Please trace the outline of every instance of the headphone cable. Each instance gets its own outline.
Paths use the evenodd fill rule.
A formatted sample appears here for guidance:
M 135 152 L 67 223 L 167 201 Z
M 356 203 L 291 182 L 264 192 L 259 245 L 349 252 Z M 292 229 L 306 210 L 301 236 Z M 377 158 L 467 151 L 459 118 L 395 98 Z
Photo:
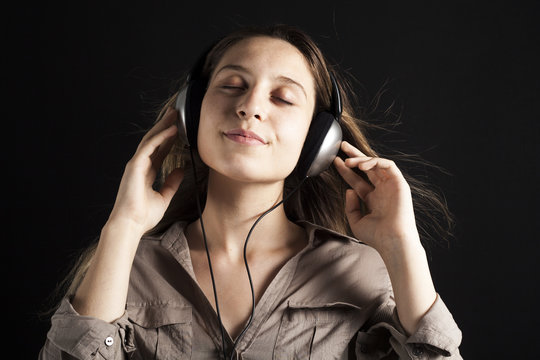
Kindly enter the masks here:
M 224 359 L 226 359 L 225 344 L 224 327 L 221 319 L 215 282 L 210 255 L 208 247 L 206 234 L 202 218 L 202 214 L 199 195 L 199 186 L 192 147 L 190 145 L 190 153 L 193 171 L 196 190 L 196 199 L 197 207 L 199 215 L 199 220 L 203 236 L 203 240 L 206 252 L 212 284 L 216 308 L 216 312 L 218 317 L 221 333 L 222 348 Z
M 260 221 L 265 216 L 289 199 L 289 197 L 297 191 L 308 177 L 306 175 L 293 190 L 283 199 L 259 216 L 250 229 L 244 243 L 243 256 L 245 266 L 248 277 L 251 292 L 252 306 L 251 313 L 246 325 L 233 344 L 230 354 L 230 360 L 232 360 L 234 355 L 235 349 L 237 345 L 251 325 L 254 316 L 255 308 L 255 295 L 253 283 L 247 259 L 247 247 L 249 239 L 255 227 Z M 205 249 L 211 277 L 217 316 L 219 321 L 221 334 L 223 357 L 227 359 L 225 347 L 225 343 L 224 326 L 221 319 L 216 288 L 215 280 L 211 263 L 210 253 L 208 248 L 207 239 L 203 222 L 198 187 L 199 183 L 196 173 L 194 157 L 192 147 L 189 147 L 196 188 L 196 199 L 199 216 L 199 220 L 201 227 Z
M 246 325 L 242 331 L 234 342 L 233 346 L 231 351 L 230 360 L 232 360 L 236 346 L 243 337 L 245 333 L 251 325 L 254 316 L 255 308 L 255 297 L 253 284 L 252 279 L 247 260 L 247 248 L 248 242 L 252 232 L 261 219 L 279 206 L 287 200 L 290 196 L 296 192 L 307 178 L 306 175 L 300 182 L 287 196 L 262 214 L 259 217 L 252 226 L 248 234 L 244 243 L 243 255 L 245 266 L 248 276 L 251 291 L 252 303 L 252 307 L 251 314 L 248 320 Z

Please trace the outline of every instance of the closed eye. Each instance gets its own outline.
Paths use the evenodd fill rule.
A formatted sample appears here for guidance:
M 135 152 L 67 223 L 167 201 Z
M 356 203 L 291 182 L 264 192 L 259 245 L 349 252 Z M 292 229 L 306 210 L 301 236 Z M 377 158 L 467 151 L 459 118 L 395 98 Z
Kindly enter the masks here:
M 223 85 L 222 88 L 224 89 L 239 90 L 243 90 L 243 87 L 241 86 L 225 85 Z
M 282 98 L 275 96 L 272 97 L 274 100 L 287 105 L 293 105 L 293 103 Z

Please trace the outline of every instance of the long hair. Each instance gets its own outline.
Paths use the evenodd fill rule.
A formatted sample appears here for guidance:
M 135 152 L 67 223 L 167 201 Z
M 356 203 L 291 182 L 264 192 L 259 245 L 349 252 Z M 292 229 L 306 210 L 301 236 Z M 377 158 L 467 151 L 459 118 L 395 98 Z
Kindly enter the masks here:
M 230 47 L 247 38 L 262 36 L 284 40 L 294 46 L 302 53 L 308 64 L 315 81 L 316 98 L 315 113 L 330 109 L 332 96 L 332 85 L 330 77 L 331 72 L 337 80 L 342 100 L 342 113 L 340 124 L 343 134 L 343 139 L 354 145 L 368 156 L 379 156 L 366 137 L 368 130 L 381 127 L 365 119 L 348 79 L 327 61 L 319 47 L 306 33 L 295 27 L 284 25 L 276 25 L 268 27 L 247 27 L 233 32 L 216 43 L 208 52 L 200 76 L 209 78 L 223 55 Z M 308 178 L 297 192 L 292 195 L 283 206 L 289 219 L 293 221 L 304 220 L 323 226 L 338 232 L 352 236 L 344 210 L 345 191 L 349 186 L 332 166 L 317 176 Z M 189 151 L 179 140 L 164 161 L 156 186 L 159 187 L 168 174 L 177 167 L 185 168 L 185 179 L 160 223 L 150 233 L 161 232 L 178 220 L 193 221 L 198 217 L 195 192 L 198 192 L 201 199 L 205 200 L 208 170 L 199 158 L 195 161 L 197 176 L 200 183 L 198 189 L 195 183 Z M 402 171 L 412 191 L 415 211 L 423 221 L 418 223 L 418 227 L 424 240 L 434 235 L 438 237 L 448 235 L 452 221 L 452 217 L 442 197 L 426 184 Z M 301 179 L 293 173 L 285 179 L 284 196 L 294 188 Z M 167 108 L 174 105 L 178 91 L 163 103 L 157 118 L 157 122 L 163 116 Z M 423 160 L 400 153 L 395 160 L 417 162 Z M 369 181 L 365 175 L 361 174 L 365 180 Z
M 380 156 L 366 137 L 367 132 L 374 128 L 380 129 L 379 125 L 372 123 L 365 118 L 364 107 L 358 106 L 356 96 L 348 79 L 328 62 L 315 42 L 305 33 L 297 28 L 285 25 L 275 25 L 268 27 L 246 27 L 227 35 L 215 44 L 206 55 L 201 75 L 209 78 L 223 55 L 233 45 L 244 39 L 263 36 L 284 40 L 297 48 L 304 56 L 309 66 L 315 81 L 316 99 L 315 112 L 330 109 L 332 85 L 330 78 L 330 72 L 336 77 L 342 99 L 342 113 L 340 123 L 344 139 L 369 156 Z M 334 167 L 330 167 L 318 176 L 308 178 L 301 187 L 284 205 L 287 217 L 292 221 L 305 220 L 353 237 L 347 221 L 344 208 L 345 198 L 345 190 L 349 187 Z M 181 167 L 185 172 L 183 181 L 160 222 L 146 234 L 159 234 L 176 221 L 195 221 L 199 216 L 196 204 L 196 192 L 201 200 L 201 204 L 205 204 L 208 170 L 195 152 L 195 164 L 192 163 L 189 151 L 179 138 L 165 158 L 154 187 L 159 188 L 168 174 L 176 168 Z M 412 192 L 417 224 L 423 244 L 430 238 L 442 239 L 449 236 L 453 221 L 443 197 L 425 183 L 409 175 L 402 170 Z M 66 290 L 64 295 L 74 294 L 92 260 L 96 244 L 92 244 L 81 256 L 75 267 L 62 283 Z M 163 117 L 168 107 L 174 106 L 178 90 L 162 103 L 157 113 L 156 122 Z M 300 180 L 294 172 L 285 179 L 284 196 L 291 191 Z M 421 159 L 401 154 L 399 161 L 421 162 Z M 196 166 L 197 183 L 196 184 L 192 165 Z M 368 181 L 365 174 L 359 173 Z
M 315 113 L 329 109 L 331 105 L 332 89 L 330 72 L 336 77 L 342 98 L 343 109 L 340 122 L 343 134 L 343 139 L 353 144 L 369 156 L 377 156 L 364 135 L 365 123 L 354 114 L 352 105 L 349 100 L 350 89 L 340 73 L 331 67 L 314 41 L 304 32 L 294 27 L 283 25 L 276 25 L 269 27 L 246 27 L 232 33 L 217 42 L 207 54 L 200 77 L 209 78 L 223 55 L 229 48 L 242 40 L 253 37 L 265 36 L 286 41 L 297 48 L 304 56 L 314 78 L 316 98 L 315 105 Z M 305 220 L 351 236 L 344 210 L 344 196 L 347 185 L 334 168 L 331 167 L 318 176 L 308 178 L 297 192 L 292 195 L 284 204 L 286 215 L 292 221 Z M 177 167 L 185 167 L 185 177 L 180 189 L 173 199 L 161 222 L 151 232 L 161 232 L 177 220 L 191 221 L 197 218 L 194 193 L 198 191 L 200 198 L 205 199 L 208 170 L 201 161 L 195 161 L 197 176 L 200 183 L 198 189 L 193 179 L 192 165 L 188 150 L 179 140 L 164 161 L 157 185 L 159 187 L 168 174 Z M 284 196 L 296 186 L 301 179 L 294 172 L 285 179 Z M 179 93 L 175 93 L 165 103 L 158 116 L 158 120 L 163 116 L 167 107 L 173 105 Z

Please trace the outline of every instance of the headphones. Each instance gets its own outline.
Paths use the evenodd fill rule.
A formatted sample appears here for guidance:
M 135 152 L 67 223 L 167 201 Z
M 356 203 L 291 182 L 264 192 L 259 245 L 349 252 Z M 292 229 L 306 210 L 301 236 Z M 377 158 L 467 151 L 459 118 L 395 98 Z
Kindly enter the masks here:
M 328 168 L 331 164 L 339 151 L 342 139 L 342 131 L 339 125 L 342 111 L 341 95 L 335 77 L 329 72 L 332 84 L 332 97 L 330 111 L 321 111 L 314 116 L 310 125 L 295 171 L 302 178 L 316 176 Z M 175 107 L 179 113 L 178 128 L 181 139 L 193 149 L 197 149 L 197 139 L 202 101 L 208 85 L 208 79 L 203 76 L 202 72 L 208 52 L 205 52 L 194 65 L 188 76 L 186 85 L 180 90 L 177 96 Z

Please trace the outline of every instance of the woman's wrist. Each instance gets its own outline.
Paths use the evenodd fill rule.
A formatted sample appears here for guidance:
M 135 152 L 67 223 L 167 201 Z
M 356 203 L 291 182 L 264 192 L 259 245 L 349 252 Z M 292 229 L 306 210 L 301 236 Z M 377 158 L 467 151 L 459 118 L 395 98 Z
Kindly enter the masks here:
M 114 233 L 116 234 L 123 233 L 123 238 L 132 238 L 138 241 L 146 231 L 143 226 L 139 223 L 135 221 L 126 218 L 112 217 L 111 215 L 101 230 L 101 234 Z
M 124 311 L 132 263 L 135 256 L 142 233 L 142 228 L 130 221 L 114 220 L 110 219 L 103 227 L 97 248 L 89 267 L 73 299 L 73 305 L 76 311 L 83 315 L 92 316 L 110 322 L 121 316 Z
M 412 281 L 417 277 L 421 278 L 428 277 L 431 279 L 429 269 L 426 252 L 422 245 L 418 236 L 411 236 L 411 237 L 396 239 L 387 242 L 386 246 L 378 251 L 385 264 L 390 276 L 394 282 Z
M 420 256 L 425 256 L 425 251 L 421 243 L 418 232 L 414 232 L 412 233 L 402 234 L 390 237 L 383 241 L 380 241 L 376 249 L 381 256 L 385 261 L 394 262 L 398 260 L 402 261 L 405 256 L 406 258 Z
M 393 242 L 393 246 L 389 246 L 383 251 L 380 254 L 387 268 L 392 286 L 400 320 L 407 333 L 412 334 L 416 329 L 418 323 L 432 305 L 437 296 L 431 276 L 426 253 L 418 237 L 413 237 L 406 239 L 397 239 Z
M 132 260 L 137 250 L 140 240 L 144 234 L 145 231 L 141 225 L 128 219 L 109 219 L 101 230 L 100 238 L 98 246 L 98 250 L 109 249 L 106 251 L 112 251 L 123 254 L 124 258 Z

